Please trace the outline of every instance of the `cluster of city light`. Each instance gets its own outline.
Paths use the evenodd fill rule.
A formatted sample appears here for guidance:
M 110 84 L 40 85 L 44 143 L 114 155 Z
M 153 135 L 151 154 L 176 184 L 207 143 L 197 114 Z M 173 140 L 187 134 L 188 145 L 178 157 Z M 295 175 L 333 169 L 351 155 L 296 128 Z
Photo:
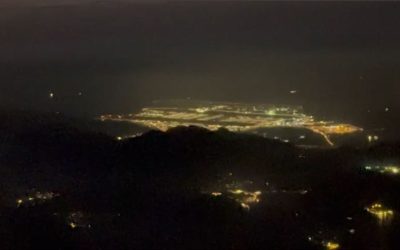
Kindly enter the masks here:
M 143 108 L 138 114 L 114 115 L 110 114 L 100 116 L 100 120 L 105 121 L 109 120 L 130 122 L 154 129 L 165 131 L 171 128 L 179 126 L 195 126 L 204 127 L 210 130 L 216 130 L 222 127 L 234 132 L 247 131 L 254 131 L 261 128 L 288 127 L 297 128 L 305 128 L 322 135 L 329 145 L 333 145 L 333 142 L 329 139 L 329 135 L 338 134 L 348 134 L 362 131 L 362 129 L 353 125 L 322 121 L 315 121 L 313 116 L 304 114 L 301 107 L 296 106 L 251 104 L 235 103 L 201 102 L 176 100 L 167 102 L 158 102 L 154 107 Z
M 58 193 L 50 192 L 41 192 L 37 191 L 24 197 L 18 198 L 16 201 L 17 207 L 24 206 L 32 206 L 52 199 L 60 195 Z
M 241 203 L 242 207 L 244 205 L 242 204 L 249 206 L 249 204 L 258 203 L 260 200 L 261 191 L 257 191 L 251 192 L 239 189 L 235 189 L 237 190 L 229 190 L 228 192 L 234 197 L 236 201 Z
M 261 191 L 255 191 L 253 192 L 240 189 L 236 189 L 232 190 L 227 190 L 226 193 L 218 192 L 211 192 L 210 195 L 216 197 L 224 195 L 229 198 L 234 200 L 243 208 L 249 211 L 251 203 L 252 204 L 261 202 L 260 201 L 260 197 L 262 193 Z
M 240 205 L 244 210 L 249 210 L 251 205 L 259 203 L 261 199 L 262 193 L 261 191 L 257 190 L 257 188 L 252 180 L 241 180 L 236 178 L 232 172 L 230 172 L 225 175 L 222 175 L 219 180 L 210 187 L 206 188 L 203 192 L 213 197 L 218 197 L 222 196 L 234 201 Z M 256 191 L 249 191 L 254 190 Z
M 321 246 L 328 250 L 335 250 L 340 248 L 340 244 L 338 242 L 331 240 L 321 240 L 320 238 L 316 237 L 308 236 L 308 241 L 313 242 L 313 243 Z
M 366 211 L 373 215 L 378 219 L 380 224 L 388 223 L 392 220 L 394 215 L 394 211 L 385 207 L 383 204 L 379 203 L 375 203 L 365 208 Z
M 395 165 L 386 165 L 382 166 L 378 165 L 376 166 L 371 166 L 369 165 L 364 167 L 364 169 L 367 171 L 377 172 L 383 174 L 387 174 L 396 175 L 400 173 L 400 167 Z
M 79 228 L 91 228 L 91 224 L 89 224 L 85 215 L 80 211 L 75 211 L 77 212 L 72 212 L 67 216 L 66 221 L 67 225 L 72 229 Z
M 328 242 L 323 242 L 323 247 L 324 245 L 327 250 L 332 250 L 339 249 L 340 246 L 339 243 L 331 241 L 326 241 Z

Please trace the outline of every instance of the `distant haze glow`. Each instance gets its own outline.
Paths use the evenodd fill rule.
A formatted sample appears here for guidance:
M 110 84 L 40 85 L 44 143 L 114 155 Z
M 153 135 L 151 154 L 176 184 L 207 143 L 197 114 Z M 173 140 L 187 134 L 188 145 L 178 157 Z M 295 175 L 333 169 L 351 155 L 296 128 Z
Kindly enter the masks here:
M 31 1 L 19 1 L 13 8 L 4 3 L 0 11 L 0 22 L 2 29 L 0 36 L 1 69 L 0 106 L 63 112 L 73 115 L 134 112 L 156 99 L 191 98 L 219 101 L 277 103 L 303 106 L 312 113 L 341 120 L 363 120 L 374 119 L 384 111 L 389 116 L 399 110 L 400 52 L 399 3 L 311 2 L 307 3 L 263 2 L 220 2 L 158 3 L 148 4 L 131 1 L 105 2 L 76 1 L 56 2 L 61 6 L 41 7 L 40 3 L 47 5 L 46 1 L 35 1 L 37 7 L 30 7 Z M 54 98 L 49 98 L 50 89 Z

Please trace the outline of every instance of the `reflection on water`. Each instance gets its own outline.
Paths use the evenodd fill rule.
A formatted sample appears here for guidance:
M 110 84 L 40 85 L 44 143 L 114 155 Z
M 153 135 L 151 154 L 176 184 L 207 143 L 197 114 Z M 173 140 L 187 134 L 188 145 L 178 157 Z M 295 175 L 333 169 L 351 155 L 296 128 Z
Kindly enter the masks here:
M 392 213 L 385 212 L 381 213 L 377 215 L 379 222 L 380 225 L 387 225 L 391 224 L 391 223 L 393 219 L 393 213 Z

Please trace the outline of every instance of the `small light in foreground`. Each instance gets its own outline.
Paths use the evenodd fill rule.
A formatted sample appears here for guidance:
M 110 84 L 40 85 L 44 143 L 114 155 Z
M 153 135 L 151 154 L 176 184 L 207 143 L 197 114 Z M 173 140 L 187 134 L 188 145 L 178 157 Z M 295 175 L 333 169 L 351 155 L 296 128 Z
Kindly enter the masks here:
M 212 192 L 211 195 L 215 197 L 220 196 L 223 194 L 220 192 Z
M 340 245 L 338 243 L 330 241 L 329 241 L 324 244 L 326 248 L 326 249 L 330 250 L 339 249 Z
M 250 206 L 245 203 L 241 203 L 241 207 L 247 210 L 250 210 Z
M 375 135 L 368 135 L 367 138 L 368 142 L 371 142 L 369 143 L 376 141 L 380 140 L 379 139 L 379 136 Z
M 213 191 L 206 192 L 211 196 L 214 197 L 224 196 L 228 199 L 233 200 L 238 204 L 244 209 L 246 210 L 250 210 L 251 205 L 253 205 L 259 203 L 261 199 L 262 192 L 259 190 L 254 191 L 250 191 L 243 189 L 239 188 L 239 184 L 235 182 L 234 184 L 225 184 L 225 190 Z M 249 180 L 244 183 L 250 184 L 249 183 L 253 184 L 253 181 Z M 229 177 L 232 173 L 228 173 Z M 237 188 L 235 188 L 231 187 L 233 186 Z
M 23 200 L 22 199 L 18 199 L 17 202 L 17 206 L 21 206 L 23 202 Z
M 243 190 L 239 189 L 234 190 L 230 191 L 230 192 L 234 194 L 239 194 L 243 193 Z

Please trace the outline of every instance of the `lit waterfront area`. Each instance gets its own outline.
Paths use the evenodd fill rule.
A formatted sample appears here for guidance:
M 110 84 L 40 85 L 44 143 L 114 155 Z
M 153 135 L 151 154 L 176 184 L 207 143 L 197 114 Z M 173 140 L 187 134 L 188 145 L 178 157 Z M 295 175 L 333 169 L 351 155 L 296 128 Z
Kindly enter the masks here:
M 393 220 L 394 212 L 394 211 L 386 207 L 380 203 L 375 203 L 365 208 L 366 211 L 373 215 L 378 219 L 380 225 L 381 224 L 388 224 Z
M 100 116 L 100 120 L 105 121 L 121 121 L 130 122 L 150 128 L 165 131 L 171 128 L 179 126 L 189 126 L 193 125 L 213 130 L 224 128 L 234 132 L 251 132 L 263 128 L 300 128 L 307 129 L 322 136 L 329 145 L 334 145 L 330 138 L 331 135 L 351 134 L 357 132 L 363 131 L 363 129 L 350 124 L 339 123 L 332 121 L 326 121 L 316 120 L 312 115 L 304 114 L 302 106 L 278 105 L 256 104 L 237 103 L 183 100 L 173 100 L 171 101 L 160 101 L 154 102 L 152 107 L 143 108 L 139 113 L 119 115 L 109 114 Z

